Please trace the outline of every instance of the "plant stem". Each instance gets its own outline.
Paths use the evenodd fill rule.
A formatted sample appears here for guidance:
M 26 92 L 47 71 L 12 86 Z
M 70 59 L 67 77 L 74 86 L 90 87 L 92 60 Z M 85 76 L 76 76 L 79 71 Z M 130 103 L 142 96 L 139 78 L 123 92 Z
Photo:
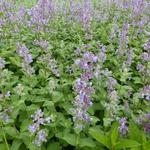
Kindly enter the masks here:
M 80 133 L 77 133 L 76 144 L 77 148 L 78 146 L 80 137 Z
M 1 121 L 0 120 L 2 129 L 4 141 L 6 145 L 7 150 L 10 150 L 9 147 L 6 137 L 6 136 L 3 129 L 3 122 Z
M 9 147 L 6 137 L 5 133 L 3 133 L 4 140 L 7 148 L 7 150 L 10 150 Z

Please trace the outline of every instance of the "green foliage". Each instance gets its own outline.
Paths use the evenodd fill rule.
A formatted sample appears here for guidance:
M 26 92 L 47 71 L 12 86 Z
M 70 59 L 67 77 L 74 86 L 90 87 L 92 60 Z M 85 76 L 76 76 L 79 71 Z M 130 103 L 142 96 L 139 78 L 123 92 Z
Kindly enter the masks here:
M 86 150 L 150 150 L 150 135 L 144 131 L 146 125 L 141 123 L 139 118 L 150 112 L 149 101 L 141 97 L 141 91 L 143 87 L 150 84 L 149 75 L 150 63 L 141 59 L 141 55 L 145 51 L 143 46 L 147 41 L 148 38 L 146 32 L 149 34 L 149 27 L 146 23 L 142 28 L 135 24 L 138 19 L 132 21 L 130 11 L 118 8 L 114 4 L 111 8 L 105 9 L 99 1 L 93 0 L 95 8 L 91 15 L 93 15 L 93 19 L 88 30 L 84 29 L 81 20 L 79 12 L 75 12 L 74 16 L 69 16 L 71 9 L 68 12 L 69 2 L 63 1 L 55 2 L 58 5 L 56 14 L 54 13 L 51 20 L 46 24 L 42 30 L 36 30 L 36 24 L 29 26 L 30 17 L 28 10 L 36 4 L 36 0 L 28 1 L 22 1 L 18 0 L 13 2 L 14 7 L 4 11 L 0 1 L 0 150 L 62 150 L 66 149 Z M 86 112 L 90 115 L 91 121 L 85 123 L 82 131 L 74 128 L 74 118 L 72 110 L 77 94 L 74 87 L 76 81 L 82 73 L 75 63 L 81 57 L 84 52 L 89 51 L 98 56 L 104 47 L 106 48 L 106 60 L 102 62 L 105 56 L 103 54 L 95 64 L 93 71 L 93 79 L 90 79 L 90 83 L 94 88 L 95 92 L 90 96 L 93 104 Z M 34 144 L 37 134 L 29 132 L 30 125 L 36 122 L 31 116 L 40 108 L 44 114 L 44 117 L 51 117 L 50 123 L 42 123 L 39 128 L 47 133 L 47 142 L 44 141 L 40 148 Z M 34 60 L 24 69 L 22 64 L 25 60 L 17 52 L 17 43 L 24 44 Z M 122 48 L 124 55 L 119 55 L 118 50 L 119 46 L 120 36 L 123 27 L 127 22 L 130 26 L 127 35 L 129 40 L 126 46 Z M 16 14 L 22 4 L 26 9 L 25 17 L 20 21 L 13 19 L 9 21 L 10 14 Z M 119 119 L 122 117 L 127 118 L 128 133 L 122 136 L 119 130 Z M 49 42 L 47 49 L 35 43 L 36 40 Z M 110 78 L 116 79 L 116 83 L 112 89 L 108 89 Z M 132 50 L 132 60 L 130 66 L 126 65 L 128 59 L 129 50 Z M 136 68 L 138 64 L 142 64 L 145 68 L 144 72 L 140 72 Z M 114 37 L 110 38 L 110 34 L 114 28 L 115 24 L 117 27 Z M 36 72 L 29 74 L 26 70 L 30 67 Z M 4 58 L 5 63 L 5 67 L 1 67 L 1 58 Z M 76 52 L 77 48 L 80 48 L 80 54 Z M 62 2 L 66 5 L 61 6 Z M 58 11 L 60 13 L 57 17 Z M 63 6 L 65 7 L 62 12 Z

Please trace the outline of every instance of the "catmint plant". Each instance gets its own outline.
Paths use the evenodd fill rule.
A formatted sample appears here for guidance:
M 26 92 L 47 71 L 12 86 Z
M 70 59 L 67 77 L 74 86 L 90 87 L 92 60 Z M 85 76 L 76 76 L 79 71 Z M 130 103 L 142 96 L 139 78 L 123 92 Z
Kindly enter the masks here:
M 73 115 L 73 120 L 75 124 L 75 128 L 81 130 L 85 127 L 85 123 L 89 123 L 91 121 L 91 117 L 88 114 L 88 108 L 92 106 L 91 95 L 94 91 L 94 89 L 92 86 L 92 82 L 89 81 L 93 78 L 94 64 L 95 63 L 97 62 L 97 56 L 96 56 L 91 52 L 87 52 L 89 51 L 85 52 L 84 51 L 82 58 L 76 60 L 75 62 L 83 71 L 83 72 L 80 77 L 80 78 L 77 79 L 75 84 L 74 87 L 74 91 L 77 92 L 78 95 L 75 98 L 73 111 L 74 117 Z

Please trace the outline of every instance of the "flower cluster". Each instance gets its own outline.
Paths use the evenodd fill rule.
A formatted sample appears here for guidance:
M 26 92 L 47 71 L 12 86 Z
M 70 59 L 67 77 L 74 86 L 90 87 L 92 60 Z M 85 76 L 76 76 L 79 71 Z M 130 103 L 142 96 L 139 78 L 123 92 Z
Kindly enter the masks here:
M 144 44 L 144 49 L 146 51 L 141 54 L 141 61 L 142 59 L 145 63 L 146 62 L 150 61 L 150 39 Z
M 36 27 L 36 31 L 45 31 L 45 25 L 47 25 L 54 15 L 55 10 L 55 6 L 53 0 L 38 0 L 38 3 L 28 11 L 28 13 L 31 19 L 30 20 L 28 24 L 30 25 L 28 26 L 34 26 Z
M 91 107 L 92 106 L 91 95 L 94 91 L 93 87 L 92 86 L 92 82 L 89 81 L 93 78 L 94 63 L 98 62 L 97 61 L 97 56 L 96 56 L 91 52 L 85 52 L 82 58 L 77 60 L 76 61 L 75 63 L 80 66 L 80 67 L 83 71 L 83 72 L 80 77 L 80 78 L 77 79 L 75 84 L 74 87 L 75 92 L 79 93 L 78 94 L 75 99 L 74 103 L 74 107 L 76 108 L 73 109 L 74 115 L 73 119 L 75 124 L 75 128 L 82 130 L 84 127 L 84 123 L 87 123 L 91 121 L 91 119 L 87 112 L 89 107 Z
M 84 29 L 87 30 L 90 28 L 91 20 L 92 22 L 92 1 L 90 0 L 84 0 L 83 5 L 83 7 L 81 9 L 80 16 L 82 24 Z
M 46 138 L 48 136 L 46 132 L 42 129 L 41 128 L 42 124 L 43 126 L 51 122 L 51 117 L 46 117 L 45 119 L 44 115 L 44 111 L 43 113 L 41 109 L 38 109 L 33 116 L 32 114 L 31 116 L 33 123 L 33 124 L 29 126 L 29 129 L 30 133 L 35 134 L 36 134 L 36 138 L 34 142 L 33 142 L 35 145 L 40 146 L 42 145 L 42 143 L 47 141 Z
M 126 118 L 120 118 L 119 123 L 120 123 L 119 130 L 120 134 L 124 136 L 127 135 L 128 131 L 127 122 Z
M 113 77 L 109 76 L 108 79 L 107 83 L 106 81 L 107 85 L 107 89 L 109 101 L 109 104 L 108 102 L 104 104 L 105 107 L 107 111 L 106 111 L 107 113 L 106 118 L 104 120 L 104 125 L 107 126 L 111 124 L 111 122 L 117 120 L 118 113 L 120 109 L 119 102 L 119 97 L 116 89 L 115 88 L 115 87 L 117 83 L 117 82 Z
M 144 116 L 140 117 L 139 119 L 139 123 L 142 127 L 143 126 L 144 131 L 150 133 L 150 113 L 146 113 L 148 114 L 144 114 Z
M 45 40 L 35 40 L 34 43 L 35 45 L 39 46 L 46 52 L 48 52 L 49 42 Z
M 30 54 L 28 49 L 24 44 L 18 43 L 17 44 L 17 48 L 16 52 L 17 52 L 19 56 L 23 58 L 22 67 L 25 72 L 28 72 L 26 73 L 30 75 L 34 73 L 34 70 L 30 65 L 33 61 L 31 54 Z
M 141 98 L 143 98 L 149 101 L 150 101 L 150 85 L 146 85 L 148 86 L 144 86 L 140 93 L 141 93 L 140 96 L 141 94 Z
M 41 63 L 46 63 L 48 68 L 49 68 L 49 69 L 56 77 L 60 77 L 60 72 L 58 68 L 56 60 L 53 58 L 52 59 L 52 55 L 50 53 L 46 53 L 48 54 L 45 54 L 39 57 L 39 61 L 43 62 Z
M 124 69 L 122 70 L 126 69 L 130 69 L 130 67 L 133 61 L 133 54 L 134 54 L 132 49 L 129 49 L 126 54 L 127 59 L 126 60 L 123 64 L 122 68 Z
M 5 67 L 5 63 L 6 63 L 4 59 L 0 57 L 0 69 L 3 69 Z
M 106 47 L 104 45 L 100 45 L 100 50 L 97 56 L 98 57 L 98 61 L 97 65 L 95 69 L 95 76 L 96 78 L 100 78 L 101 76 L 101 74 L 105 74 L 107 69 L 105 67 L 105 71 L 102 69 L 103 65 L 106 60 L 106 56 L 107 58 L 106 53 Z
M 120 55 L 118 56 L 123 56 L 126 48 L 127 48 L 128 41 L 128 37 L 129 27 L 130 27 L 128 23 L 124 23 L 121 31 L 119 37 L 119 45 L 117 53 Z

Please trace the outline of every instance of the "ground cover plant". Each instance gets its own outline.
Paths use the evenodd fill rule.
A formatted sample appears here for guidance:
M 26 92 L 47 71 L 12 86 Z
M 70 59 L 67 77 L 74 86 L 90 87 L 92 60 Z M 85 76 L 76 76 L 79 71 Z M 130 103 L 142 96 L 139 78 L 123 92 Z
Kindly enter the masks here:
M 0 150 L 150 150 L 150 4 L 149 0 L 67 0 L 63 1 L 55 0 L 20 1 L 8 0 L 0 0 Z

